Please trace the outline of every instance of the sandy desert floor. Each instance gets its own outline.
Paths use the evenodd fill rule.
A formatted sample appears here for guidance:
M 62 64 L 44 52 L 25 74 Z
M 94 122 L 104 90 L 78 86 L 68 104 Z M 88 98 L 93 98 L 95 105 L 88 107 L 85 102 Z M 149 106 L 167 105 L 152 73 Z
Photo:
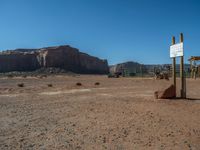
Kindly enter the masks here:
M 99 150 L 109 149 L 114 150 L 149 150 L 166 150 L 170 149 L 185 150 L 200 150 L 200 79 L 195 80 L 187 79 L 188 100 L 156 100 L 153 94 L 155 90 L 161 89 L 170 85 L 171 81 L 160 80 L 156 80 L 149 78 L 107 78 L 106 76 L 84 75 L 79 76 L 53 76 L 41 79 L 31 77 L 23 78 L 0 78 L 0 149 L 48 149 L 65 149 L 70 150 L 72 149 Z M 17 83 L 24 83 L 24 87 L 18 87 Z M 77 81 L 83 84 L 81 86 L 76 86 Z M 54 87 L 48 87 L 47 84 L 52 84 Z M 93 85 L 98 81 L 101 85 Z M 176 92 L 179 93 L 179 88 Z

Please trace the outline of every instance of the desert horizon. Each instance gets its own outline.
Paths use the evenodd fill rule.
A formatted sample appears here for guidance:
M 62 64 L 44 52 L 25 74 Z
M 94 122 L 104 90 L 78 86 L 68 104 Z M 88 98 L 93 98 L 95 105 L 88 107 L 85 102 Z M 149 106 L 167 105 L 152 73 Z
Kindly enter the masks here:
M 0 122 L 0 150 L 200 150 L 200 53 L 199 49 L 200 29 L 200 1 L 194 0 L 94 0 L 60 0 L 56 1 L 44 0 L 0 0 Z

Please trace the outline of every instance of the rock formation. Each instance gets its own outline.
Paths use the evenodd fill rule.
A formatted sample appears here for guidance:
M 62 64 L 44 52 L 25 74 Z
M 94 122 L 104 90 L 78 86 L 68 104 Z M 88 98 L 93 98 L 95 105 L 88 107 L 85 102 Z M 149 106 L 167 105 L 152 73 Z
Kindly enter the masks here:
M 110 73 L 113 74 L 119 73 L 121 74 L 125 74 L 123 73 L 128 72 L 130 75 L 131 73 L 134 74 L 144 72 L 145 72 L 146 69 L 145 69 L 144 65 L 140 64 L 136 62 L 131 62 L 132 61 L 128 62 L 122 63 L 116 65 L 110 66 Z
M 68 71 L 71 71 L 77 73 L 87 73 L 100 74 L 104 74 L 108 73 L 109 70 L 107 60 L 102 60 L 96 57 L 91 56 L 87 54 L 81 52 L 80 53 L 78 49 L 68 46 L 60 46 L 56 47 L 50 47 L 38 49 L 19 49 L 12 51 L 5 51 L 0 53 L 0 72 L 21 71 L 33 71 L 42 68 L 47 68 L 52 67 L 64 69 Z
M 176 90 L 174 85 L 170 85 L 169 87 L 165 89 L 160 91 L 156 91 L 154 94 L 155 98 L 158 99 L 169 99 L 177 97 L 176 96 Z
M 11 53 L 0 54 L 0 72 L 4 72 L 17 71 L 28 71 L 37 70 L 35 69 L 39 68 L 39 62 L 37 60 L 37 54 L 35 53 L 15 53 L 11 52 Z

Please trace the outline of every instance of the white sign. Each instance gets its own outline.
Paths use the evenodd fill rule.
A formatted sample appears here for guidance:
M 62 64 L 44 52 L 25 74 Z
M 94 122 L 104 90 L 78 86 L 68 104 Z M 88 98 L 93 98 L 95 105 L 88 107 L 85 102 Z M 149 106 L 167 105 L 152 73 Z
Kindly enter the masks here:
M 171 58 L 176 57 L 183 56 L 183 43 L 180 43 L 170 46 L 170 56 Z

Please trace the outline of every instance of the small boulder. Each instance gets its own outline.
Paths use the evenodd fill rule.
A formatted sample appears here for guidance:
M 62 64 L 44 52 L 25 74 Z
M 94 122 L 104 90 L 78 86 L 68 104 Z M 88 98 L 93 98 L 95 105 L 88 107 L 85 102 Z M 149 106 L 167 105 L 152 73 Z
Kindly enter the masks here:
M 156 91 L 154 94 L 155 98 L 158 99 L 169 99 L 177 97 L 176 96 L 176 90 L 174 85 L 170 85 L 168 88 L 162 91 Z

